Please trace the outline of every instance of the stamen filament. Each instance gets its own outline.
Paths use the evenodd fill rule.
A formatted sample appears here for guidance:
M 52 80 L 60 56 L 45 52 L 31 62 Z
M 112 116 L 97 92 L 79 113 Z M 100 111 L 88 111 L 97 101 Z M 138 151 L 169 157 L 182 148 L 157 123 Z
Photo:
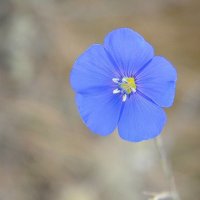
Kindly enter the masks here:
M 124 94 L 122 98 L 122 101 L 125 102 L 127 98 L 127 94 Z
M 121 92 L 118 88 L 113 90 L 113 94 L 117 94 Z
M 118 78 L 114 78 L 111 80 L 115 83 L 119 83 L 120 79 Z

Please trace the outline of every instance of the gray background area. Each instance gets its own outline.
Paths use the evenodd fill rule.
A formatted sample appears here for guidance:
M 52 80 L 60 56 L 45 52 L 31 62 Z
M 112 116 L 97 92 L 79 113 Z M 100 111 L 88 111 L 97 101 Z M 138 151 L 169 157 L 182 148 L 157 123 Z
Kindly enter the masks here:
M 136 144 L 122 141 L 116 133 L 106 137 L 100 137 L 91 133 L 82 123 L 74 103 L 74 94 L 69 85 L 69 74 L 74 61 L 91 43 L 102 43 L 104 36 L 114 28 L 123 27 L 130 27 L 141 33 L 155 48 L 157 55 L 164 55 L 176 66 L 178 73 L 177 93 L 174 106 L 167 110 L 168 122 L 163 132 L 162 136 L 171 161 L 179 191 L 183 200 L 198 200 L 200 195 L 200 84 L 200 10 L 200 0 L 123 0 L 12 0 L 0 0 L 0 200 L 145 200 L 149 198 L 143 192 L 160 192 L 168 190 L 168 184 L 164 176 L 156 149 L 153 141 L 144 142 Z

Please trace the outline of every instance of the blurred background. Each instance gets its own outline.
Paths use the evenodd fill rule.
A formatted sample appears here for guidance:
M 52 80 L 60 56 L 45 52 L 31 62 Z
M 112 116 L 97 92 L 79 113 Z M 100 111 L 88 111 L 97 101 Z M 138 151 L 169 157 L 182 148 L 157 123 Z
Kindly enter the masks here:
M 106 137 L 100 137 L 91 133 L 82 123 L 74 103 L 74 94 L 69 83 L 69 76 L 72 65 L 76 58 L 92 43 L 102 43 L 104 36 L 114 28 L 123 27 L 131 27 L 140 33 L 155 47 L 157 55 L 164 55 L 176 66 L 178 73 L 177 93 L 174 106 L 167 110 L 168 122 L 162 134 L 163 140 L 171 162 L 179 192 L 183 200 L 198 200 L 200 195 L 200 79 L 199 75 L 200 71 L 200 0 L 194 0 L 100 0 L 0 0 L 0 200 L 123 200 L 145 200 L 150 198 L 143 192 L 160 192 L 168 190 L 168 184 L 165 178 L 154 142 L 131 143 L 121 140 L 116 133 Z

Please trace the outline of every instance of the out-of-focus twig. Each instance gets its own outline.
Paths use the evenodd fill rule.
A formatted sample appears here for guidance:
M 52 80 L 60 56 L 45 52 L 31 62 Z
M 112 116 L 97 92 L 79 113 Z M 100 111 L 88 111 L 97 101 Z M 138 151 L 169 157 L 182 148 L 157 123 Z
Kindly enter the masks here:
M 169 183 L 170 192 L 172 197 L 173 197 L 173 200 L 181 200 L 178 192 L 176 186 L 174 176 L 172 170 L 171 165 L 168 159 L 167 154 L 164 147 L 163 142 L 161 137 L 160 136 L 158 137 L 154 140 L 158 151 L 160 155 L 160 160 L 161 158 L 162 165 L 165 175 L 165 176 Z M 152 199 L 154 200 L 158 200 L 158 198 L 154 198 L 156 199 Z
M 151 197 L 147 200 L 161 200 L 172 199 L 173 197 L 171 193 L 169 192 L 156 193 L 150 192 L 144 192 L 145 196 L 146 195 Z

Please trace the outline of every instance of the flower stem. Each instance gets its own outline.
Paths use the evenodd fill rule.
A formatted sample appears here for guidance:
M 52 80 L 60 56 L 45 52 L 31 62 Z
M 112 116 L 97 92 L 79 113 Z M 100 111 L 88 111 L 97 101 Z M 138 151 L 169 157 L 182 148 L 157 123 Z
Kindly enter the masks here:
M 173 199 L 174 200 L 181 200 L 176 186 L 174 177 L 170 162 L 169 162 L 167 154 L 165 150 L 161 136 L 159 136 L 154 140 L 155 142 L 156 147 L 160 155 L 160 157 L 162 165 L 163 170 L 165 174 L 165 176 L 168 181 L 169 186 L 171 195 Z

